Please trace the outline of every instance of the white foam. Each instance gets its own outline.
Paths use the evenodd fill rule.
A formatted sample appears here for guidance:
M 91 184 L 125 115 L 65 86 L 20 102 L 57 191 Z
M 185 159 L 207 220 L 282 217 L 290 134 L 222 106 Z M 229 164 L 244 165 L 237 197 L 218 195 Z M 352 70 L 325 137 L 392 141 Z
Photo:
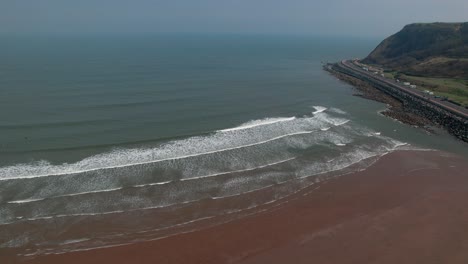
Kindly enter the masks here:
M 331 160 L 328 160 L 327 163 L 320 163 L 310 164 L 310 167 L 305 166 L 297 167 L 298 171 L 295 172 L 296 177 L 295 177 L 280 183 L 284 183 L 298 179 L 302 179 L 311 177 L 344 169 L 369 158 L 385 155 L 395 149 L 400 145 L 405 145 L 402 142 L 395 141 L 393 146 L 389 148 L 382 146 L 376 149 L 370 150 L 364 150 L 359 148 Z M 134 211 L 147 210 L 161 208 L 198 202 L 207 199 L 222 199 L 246 194 L 273 187 L 274 183 L 269 185 L 254 189 L 238 193 L 228 194 L 222 196 L 189 200 L 185 201 L 154 206 L 136 208 L 128 210 L 119 210 L 103 212 L 93 212 L 69 214 L 47 215 L 33 217 L 24 219 L 24 220 L 29 221 L 66 217 L 89 216 L 126 213 Z M 5 222 L 1 225 L 7 225 L 14 222 Z
M 338 120 L 332 123 L 336 126 L 340 126 L 345 124 L 349 122 L 351 120 Z
M 229 174 L 243 172 L 251 171 L 276 165 L 290 161 L 296 159 L 296 157 L 292 157 L 294 158 L 289 158 L 284 160 L 263 165 L 257 167 L 239 170 L 224 172 L 208 175 L 196 177 L 180 179 L 183 181 L 193 180 L 205 178 L 212 177 Z
M 181 181 L 185 181 L 217 176 L 230 173 L 249 171 L 290 161 L 297 158 L 291 155 L 297 155 L 298 152 L 292 151 L 291 152 L 285 151 L 280 155 L 269 156 L 261 160 L 264 165 L 260 165 L 249 162 L 251 157 L 260 163 L 258 157 L 265 155 L 265 148 L 270 154 L 275 152 L 270 150 L 284 150 L 284 147 L 299 149 L 305 149 L 317 144 L 330 147 L 328 145 L 320 143 L 346 144 L 357 135 L 366 135 L 361 133 L 353 127 L 347 126 L 342 129 L 335 129 L 331 132 L 321 133 L 319 128 L 325 125 L 331 126 L 331 124 L 341 125 L 350 121 L 332 117 L 325 113 L 309 118 L 300 118 L 290 123 L 279 122 L 267 127 L 262 127 L 262 137 L 257 137 L 257 130 L 238 130 L 234 133 L 218 133 L 205 137 L 196 137 L 161 146 L 155 149 L 161 149 L 165 150 L 175 148 L 178 150 L 189 148 L 187 155 L 157 159 L 157 155 L 143 158 L 151 159 L 147 161 L 144 160 L 138 163 L 133 163 L 130 165 L 141 164 L 145 164 L 167 160 L 181 159 L 187 157 L 192 157 L 211 154 L 234 149 L 239 149 L 262 144 L 283 138 L 296 135 L 305 135 L 313 133 L 318 133 L 313 136 L 299 137 L 282 141 L 280 145 L 276 144 L 269 144 L 260 148 L 254 148 L 240 152 L 227 153 L 223 158 L 225 163 L 215 168 L 204 168 L 204 158 L 200 159 L 202 163 L 190 161 L 187 166 L 187 162 L 179 163 L 170 163 L 164 164 L 169 166 L 183 166 L 181 170 L 177 167 L 177 172 L 181 172 L 182 177 Z M 102 208 L 92 202 L 81 204 L 83 210 L 71 208 L 52 212 L 47 208 L 34 211 L 33 215 L 26 216 L 24 220 L 30 220 L 39 217 L 43 219 L 51 218 L 50 214 L 58 214 L 54 217 L 90 215 L 100 215 L 110 213 L 128 212 L 128 210 L 138 210 L 151 209 L 183 204 L 198 201 L 202 192 L 206 200 L 206 190 L 212 191 L 213 186 L 197 186 L 197 184 L 189 184 L 190 188 L 185 190 L 181 190 L 171 187 L 177 187 L 179 186 L 169 186 L 171 197 L 157 200 L 143 199 L 136 197 L 126 196 L 122 198 L 124 206 L 120 206 L 120 198 L 116 198 L 115 202 L 109 206 Z M 252 188 L 260 187 L 273 182 L 281 182 L 291 176 L 298 176 L 295 172 L 303 167 L 304 160 L 301 158 L 285 167 L 288 171 L 285 175 L 282 170 L 263 171 L 255 174 L 255 186 L 249 183 L 251 175 L 247 175 L 249 180 L 245 181 L 247 177 L 243 177 L 242 181 L 232 182 L 232 186 L 227 184 L 220 184 L 218 188 L 222 188 L 222 192 L 216 194 L 220 196 L 211 199 L 219 199 L 250 192 Z M 334 157 L 321 157 L 319 162 L 309 162 L 318 167 L 311 172 L 306 175 L 314 175 L 317 173 L 324 173 L 347 164 L 352 163 L 356 161 L 356 157 L 361 158 L 363 153 L 356 153 L 344 159 L 328 160 Z M 94 190 L 85 192 L 81 192 L 89 189 L 74 190 L 74 194 L 59 195 L 47 193 L 49 196 L 46 198 L 80 195 L 84 194 L 120 190 L 122 187 L 116 186 L 120 181 L 111 182 L 112 186 L 100 185 L 100 189 L 115 187 L 119 187 L 105 190 Z M 198 152 L 194 153 L 192 149 L 197 149 L 197 145 L 191 145 L 187 147 L 187 144 L 197 143 L 199 141 L 212 144 L 209 147 L 215 150 L 205 151 L 209 148 L 202 146 L 201 150 L 206 152 Z M 153 183 L 136 185 L 133 187 L 139 187 L 157 185 L 164 185 L 170 183 L 171 181 Z M 244 143 L 253 138 L 249 144 L 239 144 L 239 140 L 233 143 L 228 140 L 233 139 L 238 139 L 237 135 L 241 135 Z M 106 163 L 96 163 L 96 161 L 104 161 L 92 157 L 94 164 L 102 166 L 93 170 L 105 168 Z M 23 203 L 32 202 L 32 199 L 27 199 L 23 200 L 13 201 L 10 203 Z M 372 138 L 372 144 L 376 141 L 386 141 L 385 137 Z M 369 147 L 367 152 L 375 154 L 380 150 Z M 210 164 L 214 164 L 216 160 L 209 156 L 206 161 Z M 137 151 L 143 151 L 143 154 L 153 154 L 154 149 L 147 151 L 138 149 Z M 14 214 L 8 212 L 3 215 L 9 216 L 10 220 L 14 218 Z M 121 164 L 117 166 L 111 166 L 108 168 L 116 168 L 129 166 Z M 138 177 L 141 171 L 139 167 L 135 172 L 135 176 Z M 232 170 L 227 172 L 217 172 L 222 169 L 228 168 Z M 143 156 L 142 153 L 138 152 L 132 159 Z M 99 158 L 103 156 L 109 159 L 109 154 L 97 156 Z M 121 155 L 128 154 L 126 149 L 125 151 L 120 152 Z M 74 164 L 67 164 L 69 167 L 74 168 Z M 326 163 L 330 165 L 324 166 L 319 163 Z M 17 198 L 32 197 L 25 195 Z M 179 184 L 178 180 L 174 180 L 174 184 Z M 134 155 L 133 150 L 130 150 L 130 155 Z M 246 157 L 242 157 L 245 153 L 250 154 Z M 396 144 L 404 144 L 400 142 L 393 142 Z M 192 174 L 188 174 L 192 169 L 194 170 Z M 97 179 L 102 174 L 96 174 Z M 226 177 L 230 182 L 232 177 Z M 214 144 L 209 141 L 214 139 Z M 96 186 L 90 186 L 93 188 L 99 188 Z M 274 133 L 270 133 L 270 128 Z M 149 167 L 150 171 L 154 168 Z M 133 169 L 128 171 L 132 173 Z M 103 213 L 100 211 L 109 211 Z M 311 130 L 303 130 L 306 128 Z M 268 133 L 264 132 L 266 129 Z
M 258 120 L 249 121 L 249 122 L 240 125 L 240 126 L 232 128 L 220 130 L 217 132 L 230 132 L 238 130 L 242 130 L 256 127 L 261 126 L 273 124 L 281 122 L 291 121 L 297 118 L 295 117 L 289 117 L 285 118 L 279 117 L 277 118 L 269 118 Z
M 123 187 L 118 187 L 120 188 L 114 188 L 102 190 L 98 190 L 85 192 L 73 193 L 69 194 L 52 196 L 48 197 L 47 198 L 48 199 L 55 198 L 70 197 L 82 195 L 97 193 L 101 193 L 117 191 L 123 189 Z M 35 199 L 31 198 L 31 199 L 20 200 L 14 201 L 10 201 L 7 203 L 14 204 L 30 203 L 40 201 L 47 199 L 45 198 L 41 198 Z
M 324 112 L 326 109 L 327 111 L 327 108 L 322 106 L 314 106 L 312 107 L 316 109 L 317 110 L 311 113 L 315 115 L 316 115 L 316 114 Z
M 91 240 L 88 238 L 84 238 L 82 239 L 77 239 L 71 240 L 67 240 L 59 244 L 62 245 L 66 245 L 79 243 Z
M 310 117 L 298 118 L 293 117 L 285 118 L 273 118 L 260 120 L 256 120 L 245 123 L 242 127 L 254 127 L 263 124 L 270 124 L 263 127 L 254 133 L 249 129 L 236 129 L 234 133 L 220 132 L 207 136 L 197 136 L 181 140 L 172 141 L 155 148 L 125 149 L 121 149 L 89 157 L 78 162 L 69 164 L 53 165 L 46 161 L 42 161 L 28 164 L 19 164 L 0 168 L 0 180 L 32 178 L 73 174 L 148 164 L 212 154 L 261 144 L 289 136 L 297 135 L 304 131 L 321 131 L 320 129 L 324 124 L 333 125 L 340 125 L 347 119 L 334 118 L 325 113 L 320 113 L 322 114 Z
M 118 187 L 120 188 L 114 188 L 102 190 L 98 190 L 85 192 L 82 192 L 70 194 L 56 196 L 52 196 L 51 198 L 64 197 L 69 197 L 82 195 L 89 194 L 97 193 L 110 192 L 121 190 L 124 188 L 122 187 Z
M 379 148 L 375 148 L 359 149 L 355 150 L 350 153 L 344 153 L 338 157 L 327 161 L 332 164 L 330 166 L 324 167 L 320 170 L 320 174 L 342 169 L 353 164 L 369 157 L 383 155 L 383 149 Z M 53 216 L 44 216 L 39 219 L 50 219 L 56 217 L 60 217 L 88 215 L 96 215 L 124 213 L 131 211 L 144 210 L 164 207 L 202 201 L 207 198 L 187 201 L 181 203 L 173 204 L 166 204 L 161 206 L 157 206 L 141 208 L 134 208 L 124 211 L 124 210 L 100 213 L 93 213 L 75 214 L 65 215 L 65 214 Z M 255 189 L 243 192 L 241 187 L 238 191 L 242 193 L 231 193 L 225 196 L 213 197 L 210 199 L 218 199 L 227 198 L 244 194 L 275 186 L 271 184 L 266 186 L 264 185 L 271 183 L 271 181 L 263 183 L 263 188 Z M 263 167 L 276 164 L 290 160 L 297 159 L 295 158 L 291 158 L 275 162 L 260 166 L 258 167 Z M 404 143 L 395 141 L 390 141 L 395 144 L 388 148 L 392 149 Z M 300 188 L 295 190 L 291 190 L 286 196 L 290 195 L 291 193 L 296 193 L 302 190 L 304 188 Z M 160 183 L 151 183 L 155 185 L 166 184 L 170 182 L 162 182 Z M 177 224 L 174 226 L 183 225 L 197 220 L 197 219 L 185 223 Z M 302 175 L 306 177 L 314 176 L 315 174 Z M 261 205 L 272 203 L 273 202 L 266 202 Z M 290 181 L 296 180 L 293 176 Z M 242 211 L 242 209 L 237 209 L 236 212 Z M 32 218 L 24 220 L 34 220 Z M 323 157 L 324 162 L 327 158 Z M 299 158 L 297 162 L 302 161 Z M 66 240 L 64 244 L 68 244 Z M 184 180 L 191 180 L 188 178 Z M 328 157 L 329 160 L 332 157 Z M 256 169 L 255 167 L 250 169 Z M 307 171 L 303 172 L 307 174 Z M 293 163 L 297 165 L 296 162 Z M 255 213 L 263 211 L 262 210 Z M 279 206 L 280 204 L 275 205 Z M 295 166 L 298 170 L 297 166 Z M 287 201 L 283 203 L 289 202 Z
M 13 204 L 17 204 L 28 203 L 38 201 L 44 200 L 44 198 L 40 198 L 38 199 L 28 199 L 20 200 L 10 201 L 7 203 Z
M 335 143 L 336 146 L 346 146 L 346 144 L 342 143 Z
M 186 178 L 179 180 L 182 181 L 188 181 L 195 180 L 229 174 L 243 172 L 252 171 L 272 166 L 288 162 L 297 158 L 293 157 L 287 159 L 267 164 L 259 166 L 253 168 L 249 168 L 240 170 L 229 171 L 213 174 L 196 177 Z M 118 188 L 113 188 L 109 189 L 99 190 L 84 192 L 75 193 L 63 195 L 52 196 L 47 198 L 48 199 L 55 198 L 70 197 L 82 195 L 110 192 L 118 191 L 123 189 L 123 186 Z M 158 182 L 138 185 L 131 186 L 134 187 L 139 188 L 151 186 L 164 185 L 168 184 L 174 181 L 166 181 L 162 182 Z M 40 199 L 29 199 L 7 202 L 10 203 L 28 203 L 45 200 L 45 198 Z
M 44 216 L 39 216 L 35 217 L 27 218 L 24 220 L 29 221 L 46 220 L 55 218 L 74 217 L 90 216 L 105 215 L 114 214 L 118 214 L 126 212 L 122 210 L 117 210 L 113 211 L 101 212 L 87 213 L 67 214 L 50 215 Z M 162 207 L 153 207 L 149 208 L 144 208 L 132 210 L 126 211 L 129 212 L 130 212 L 138 210 L 151 209 L 160 208 Z M 0 223 L 1 225 L 5 225 L 12 224 L 13 222 L 11 223 Z
M 332 124 L 337 122 L 342 119 L 335 119 L 324 113 L 316 116 L 300 118 L 291 117 L 287 118 L 273 118 L 248 122 L 241 127 L 257 127 L 263 125 L 262 128 L 253 132 L 249 129 L 236 129 L 234 133 L 220 132 L 207 136 L 197 136 L 180 140 L 172 141 L 155 148 L 123 149 L 114 150 L 110 152 L 89 157 L 75 163 L 56 165 L 51 164 L 47 161 L 43 161 L 25 164 L 19 164 L 0 168 L 0 180 L 18 179 L 65 175 L 82 173 L 108 169 L 120 168 L 188 158 L 211 154 L 253 146 L 269 142 L 286 137 L 313 132 L 321 132 L 320 128 L 325 124 Z
M 370 150 L 362 149 L 362 147 L 358 147 L 350 152 L 342 154 L 338 157 L 328 161 L 327 163 L 321 164 L 310 164 L 305 166 L 295 174 L 300 178 L 307 178 L 319 174 L 332 172 L 341 170 L 350 167 L 363 161 L 370 158 L 383 156 L 393 151 L 398 149 L 401 145 L 405 145 L 407 144 L 395 140 L 389 139 L 389 141 L 392 145 L 391 147 L 381 146 L 374 148 Z
M 270 185 L 269 185 L 259 188 L 243 192 L 230 195 L 225 196 L 213 197 L 211 198 L 215 200 L 229 198 L 243 195 L 256 192 L 270 188 L 276 185 L 272 184 Z
M 165 185 L 170 183 L 174 181 L 163 181 L 165 182 L 160 182 L 145 184 L 137 185 L 132 186 L 134 187 L 138 187 L 136 188 L 151 186 L 161 185 Z
M 406 146 L 409 144 L 404 142 L 400 142 L 396 144 L 395 149 L 397 149 L 401 147 Z
M 330 107 L 329 112 L 331 112 L 338 114 L 344 115 L 348 114 L 344 111 L 338 108 L 331 108 Z
M 318 115 L 313 116 L 318 120 L 319 120 L 324 123 L 329 125 L 336 126 L 340 126 L 345 124 L 349 122 L 350 121 L 349 119 L 333 117 L 330 116 L 325 113 L 322 113 Z
M 136 232 L 139 233 L 139 234 L 152 232 L 165 230 L 177 227 L 179 227 L 202 221 L 215 218 L 217 216 L 206 216 L 208 217 L 203 217 L 192 220 L 186 222 L 180 223 L 165 227 L 149 230 L 147 230 Z
M 102 212 L 77 213 L 65 214 L 49 215 L 37 216 L 23 219 L 26 221 L 30 221 L 47 220 L 55 218 L 81 217 L 106 215 L 119 214 L 131 212 L 149 210 L 169 207 L 173 206 L 193 203 L 201 201 L 206 199 L 197 199 L 195 200 L 191 200 L 178 203 L 162 205 L 158 206 L 154 206 L 139 208 L 132 209 L 124 211 L 125 210 L 118 210 Z M 16 222 L 1 222 L 0 225 L 8 225 L 13 224 Z
M 79 170 L 63 172 L 47 174 L 23 176 L 9 177 L 8 176 L 0 178 L 0 180 L 6 180 L 14 178 L 15 179 L 22 179 L 42 177 L 53 176 L 65 175 L 73 173 L 74 174 L 99 170 L 121 168 L 130 166 L 141 165 L 160 162 L 165 161 L 173 160 L 182 159 L 199 156 L 212 154 L 232 150 L 244 148 L 263 144 L 284 138 L 292 136 L 310 134 L 317 131 L 300 131 L 298 132 L 290 133 L 254 143 L 233 147 L 200 153 L 193 154 L 182 156 L 168 158 L 143 162 L 134 163 L 121 165 L 111 166 L 104 166 L 97 168 L 83 170 Z

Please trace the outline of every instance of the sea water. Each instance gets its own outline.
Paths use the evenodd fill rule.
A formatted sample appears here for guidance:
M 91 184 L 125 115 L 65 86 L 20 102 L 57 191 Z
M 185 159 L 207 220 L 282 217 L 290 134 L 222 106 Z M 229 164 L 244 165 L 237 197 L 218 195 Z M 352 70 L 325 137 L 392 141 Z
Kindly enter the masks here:
M 378 39 L 363 39 L 298 36 L 210 35 L 145 35 L 107 36 L 2 36 L 0 48 L 0 248 L 23 247 L 28 254 L 84 249 L 156 238 L 170 234 L 170 228 L 240 212 L 277 201 L 319 181 L 323 175 L 338 175 L 365 167 L 365 163 L 404 146 L 408 148 L 439 149 L 466 154 L 466 148 L 449 135 L 429 135 L 422 130 L 402 124 L 379 114 L 385 105 L 353 96 L 356 91 L 321 69 L 324 62 L 365 56 L 378 43 Z M 102 221 L 109 227 L 98 230 L 80 230 L 81 226 L 94 225 Z

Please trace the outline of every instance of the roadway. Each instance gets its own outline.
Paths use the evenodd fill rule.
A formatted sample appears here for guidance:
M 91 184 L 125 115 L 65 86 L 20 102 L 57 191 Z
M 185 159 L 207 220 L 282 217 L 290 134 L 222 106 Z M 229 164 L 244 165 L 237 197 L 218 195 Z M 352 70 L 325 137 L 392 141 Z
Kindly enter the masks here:
M 341 65 L 349 70 L 356 72 L 359 74 L 373 79 L 386 84 L 392 87 L 400 90 L 422 100 L 433 104 L 447 111 L 455 114 L 458 116 L 462 117 L 466 120 L 468 120 L 468 110 L 462 107 L 440 99 L 435 98 L 419 90 L 405 86 L 393 80 L 382 77 L 380 75 L 369 72 L 362 69 L 349 60 L 341 60 Z

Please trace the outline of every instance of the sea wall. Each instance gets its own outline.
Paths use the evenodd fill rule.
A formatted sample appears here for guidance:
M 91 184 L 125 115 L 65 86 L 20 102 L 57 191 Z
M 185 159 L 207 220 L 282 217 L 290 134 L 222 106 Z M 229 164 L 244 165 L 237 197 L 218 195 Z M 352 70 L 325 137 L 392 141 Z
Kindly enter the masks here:
M 424 117 L 445 128 L 447 131 L 463 141 L 468 142 L 468 120 L 458 115 L 448 111 L 432 103 L 427 99 L 417 97 L 385 83 L 360 73 L 347 68 L 338 63 L 334 64 L 329 64 L 325 65 L 326 70 L 336 71 L 353 77 L 364 81 L 383 92 L 399 100 L 404 104 L 406 109 L 416 114 Z

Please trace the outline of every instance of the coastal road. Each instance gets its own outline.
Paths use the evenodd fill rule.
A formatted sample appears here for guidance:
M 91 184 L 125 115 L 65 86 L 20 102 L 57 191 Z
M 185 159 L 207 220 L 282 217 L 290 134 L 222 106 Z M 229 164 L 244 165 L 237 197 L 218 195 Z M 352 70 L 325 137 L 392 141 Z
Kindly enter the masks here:
M 371 73 L 362 69 L 351 61 L 347 60 L 343 60 L 341 63 L 342 67 L 346 68 L 359 74 L 371 78 L 375 80 L 386 84 L 394 88 L 396 88 L 402 91 L 420 99 L 435 105 L 443 109 L 467 120 L 468 120 L 468 110 L 462 107 L 451 103 L 447 101 L 438 100 L 427 94 L 421 91 L 411 88 L 404 86 L 399 83 L 376 74 Z

